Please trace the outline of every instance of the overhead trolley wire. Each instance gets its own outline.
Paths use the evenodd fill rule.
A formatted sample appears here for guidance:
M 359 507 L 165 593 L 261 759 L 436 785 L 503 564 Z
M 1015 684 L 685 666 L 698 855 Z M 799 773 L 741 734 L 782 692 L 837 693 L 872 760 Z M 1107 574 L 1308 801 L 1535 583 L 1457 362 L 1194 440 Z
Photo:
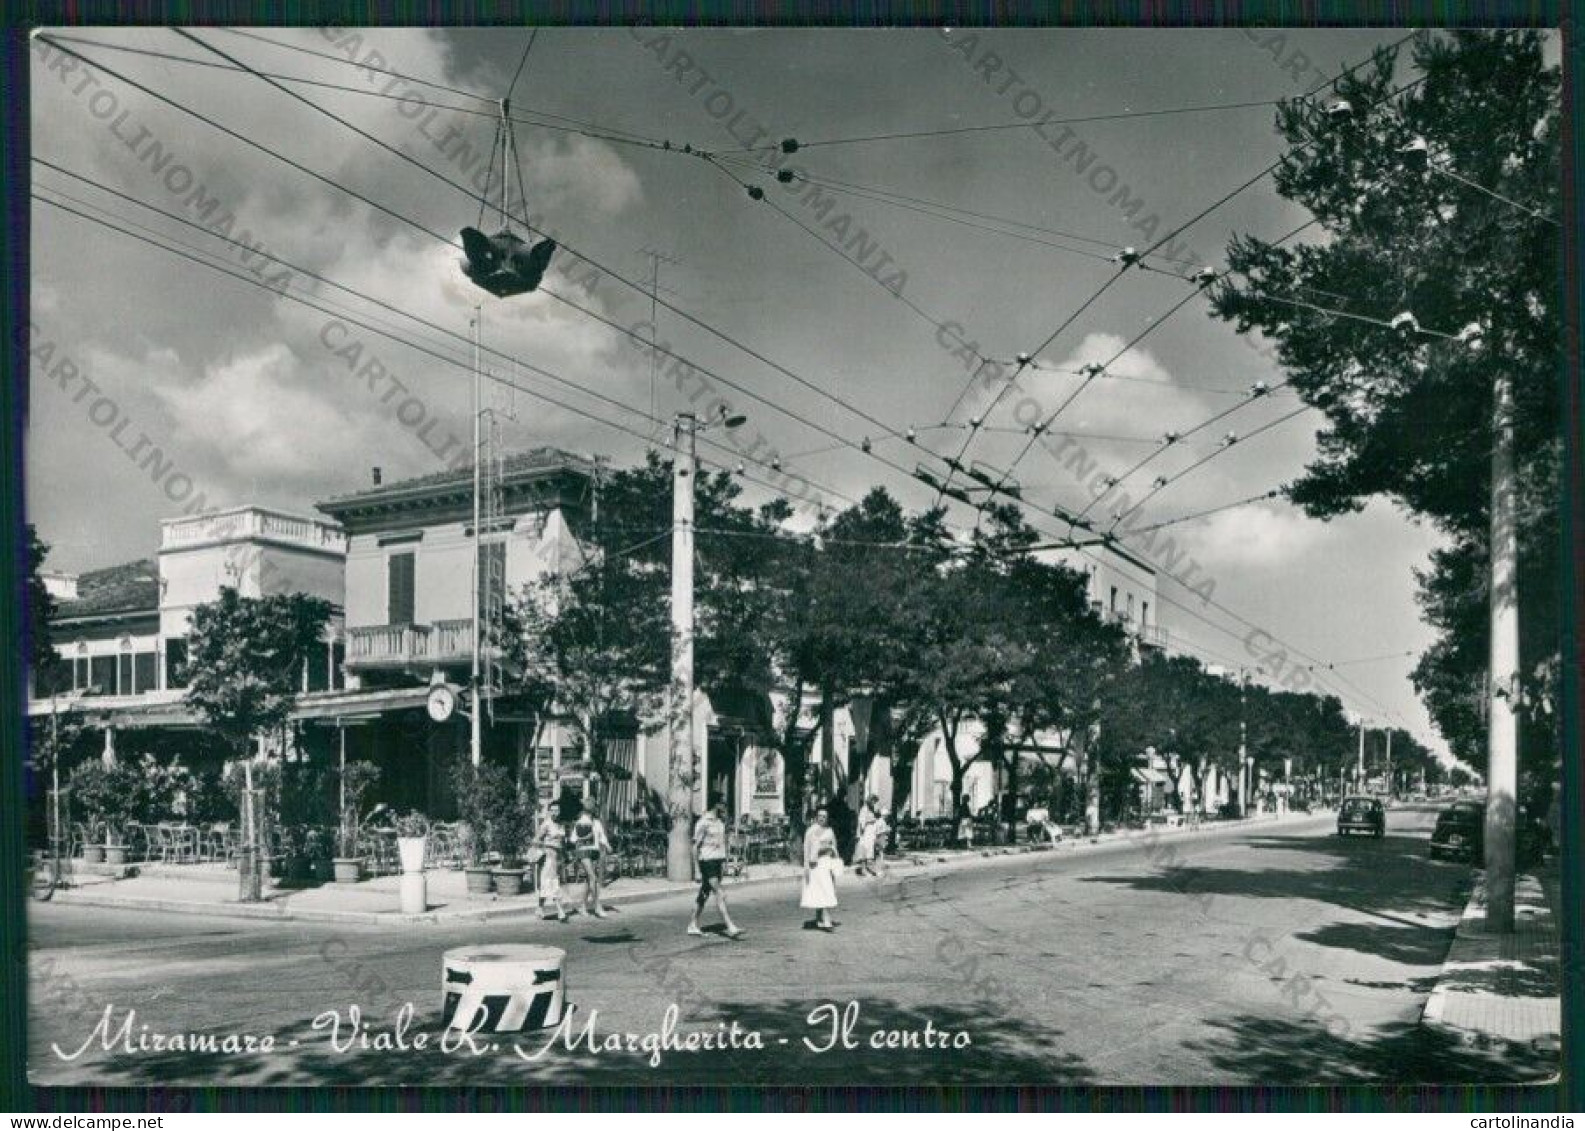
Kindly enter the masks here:
M 427 226 L 346 186 L 259 142 L 225 126 L 204 114 L 162 94 L 100 62 L 88 58 L 66 46 L 59 49 L 105 71 L 120 80 L 242 142 L 335 189 L 344 193 L 450 247 L 458 247 L 458 243 Z M 665 300 L 657 300 L 659 304 L 691 323 L 697 325 L 779 372 L 783 373 L 835 403 L 874 423 L 888 434 L 896 435 L 895 430 L 851 405 L 842 398 L 819 387 L 726 334 L 717 330 Z M 668 349 L 661 349 L 665 353 L 710 375 L 747 396 L 834 439 L 841 439 L 838 434 L 756 392 L 736 383 L 704 366 L 695 364 Z M 542 293 L 605 324 L 638 342 L 650 345 L 641 335 L 542 286 Z M 912 481 L 913 477 L 908 470 L 847 439 L 848 445 L 865 452 Z M 421 163 L 413 162 L 475 200 L 480 199 L 478 194 L 453 182 Z M 636 290 L 642 290 L 619 273 L 614 272 L 586 256 L 578 255 Z M 316 106 L 322 112 L 339 121 L 337 116 Z M 397 154 L 405 160 L 412 161 L 406 154 Z M 41 36 L 47 41 L 53 42 L 53 37 Z M 572 254 L 579 254 L 569 247 Z
M 666 300 L 655 298 L 656 302 L 670 312 L 764 364 L 888 434 L 895 434 L 895 430 L 876 417 L 834 393 L 805 378 Z M 301 95 L 277 86 L 283 92 L 367 139 L 372 143 L 476 201 L 482 199 L 479 193 L 383 141 Z M 592 265 L 641 296 L 651 298 L 648 288 L 583 252 L 564 239 L 555 240 L 567 253 Z M 512 216 L 527 229 L 543 236 L 555 238 L 524 217 Z M 223 57 L 230 58 L 216 48 L 183 32 L 189 38 Z
M 1036 126 L 1076 124 L 1224 111 L 1277 105 L 1277 100 L 1254 101 L 1165 108 L 1137 111 L 1126 111 L 1033 122 L 1028 121 L 898 132 L 882 134 L 824 139 L 809 141 L 796 140 L 796 148 L 800 150 L 811 148 L 989 132 L 1032 129 Z M 776 150 L 785 143 L 722 150 L 723 153 L 750 153 Z
M 410 340 L 361 318 L 290 292 L 282 293 L 247 272 L 239 271 L 140 233 L 36 193 L 32 196 L 40 202 L 192 262 L 317 311 L 333 315 L 365 330 L 446 363 L 471 372 L 471 363 L 449 355 L 420 341 Z M 591 421 L 618 430 L 649 445 L 649 435 L 538 390 L 514 382 L 498 374 L 485 372 L 487 378 Z M 588 395 L 607 400 L 541 367 L 514 358 L 517 364 Z M 782 488 L 725 465 L 701 458 L 701 462 L 729 472 L 779 494 Z M 702 436 L 700 441 L 742 459 L 742 452 Z M 857 502 L 836 490 L 822 487 L 810 481 L 812 487 L 851 503 Z M 457 336 L 443 327 L 415 318 L 418 322 L 440 332 Z M 618 405 L 636 416 L 648 417 L 643 410 Z

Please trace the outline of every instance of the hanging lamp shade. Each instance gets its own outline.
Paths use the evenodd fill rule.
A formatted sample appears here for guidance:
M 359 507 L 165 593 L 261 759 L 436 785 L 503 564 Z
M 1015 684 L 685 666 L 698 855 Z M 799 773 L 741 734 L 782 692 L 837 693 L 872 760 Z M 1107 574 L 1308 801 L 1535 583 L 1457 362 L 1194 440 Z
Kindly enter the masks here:
M 466 258 L 462 263 L 464 274 L 477 285 L 500 299 L 534 291 L 539 287 L 556 247 L 554 240 L 547 239 L 531 246 L 507 228 L 491 237 L 472 227 L 462 229 L 461 234 Z

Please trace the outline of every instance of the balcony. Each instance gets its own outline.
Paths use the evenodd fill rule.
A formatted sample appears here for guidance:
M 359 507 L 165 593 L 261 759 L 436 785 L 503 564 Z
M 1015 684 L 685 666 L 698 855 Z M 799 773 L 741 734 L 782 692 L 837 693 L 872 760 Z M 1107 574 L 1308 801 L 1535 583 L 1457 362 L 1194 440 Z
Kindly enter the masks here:
M 1140 625 L 1136 636 L 1141 647 L 1165 650 L 1167 646 L 1167 630 L 1158 624 Z
M 161 524 L 161 550 L 172 550 L 213 543 L 262 539 L 316 550 L 345 554 L 346 538 L 341 528 L 333 523 L 252 506 L 246 506 L 223 511 L 165 520 Z
M 471 654 L 472 622 L 469 618 L 438 620 L 432 625 L 410 624 L 368 626 L 348 629 L 345 659 L 347 670 L 429 668 L 437 665 L 459 663 L 468 660 Z

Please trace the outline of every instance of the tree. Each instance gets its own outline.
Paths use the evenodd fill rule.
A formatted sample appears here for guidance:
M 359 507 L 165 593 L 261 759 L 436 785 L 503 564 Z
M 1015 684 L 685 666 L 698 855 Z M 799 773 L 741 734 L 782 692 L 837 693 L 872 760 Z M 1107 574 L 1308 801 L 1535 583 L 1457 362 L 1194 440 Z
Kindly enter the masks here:
M 46 587 L 41 572 L 50 548 L 40 540 L 33 525 L 29 523 L 26 528 L 28 570 L 25 595 L 26 606 L 25 617 L 27 661 L 34 675 L 36 692 L 41 696 L 47 694 L 54 684 L 61 667 L 60 659 L 52 644 L 50 624 L 56 612 L 56 602 Z
M 1211 674 L 1193 657 L 1150 654 L 1110 688 L 1104 703 L 1101 729 L 1112 749 L 1131 757 L 1148 747 L 1177 756 L 1191 768 L 1194 788 L 1198 791 L 1209 766 L 1231 776 L 1237 774 L 1240 710 L 1238 685 L 1227 679 Z M 1204 804 L 1198 796 L 1190 804 Z
M 672 464 L 652 452 L 642 465 L 602 474 L 595 511 L 575 531 L 586 551 L 586 564 L 565 575 L 547 577 L 519 598 L 514 607 L 522 626 L 512 636 L 519 641 L 523 684 L 572 720 L 597 771 L 607 771 L 607 739 L 612 726 L 651 720 L 659 710 L 670 679 L 671 629 L 669 611 Z M 774 506 L 756 513 L 737 503 L 741 488 L 729 474 L 700 473 L 695 484 L 696 566 L 696 680 L 699 686 L 767 689 L 770 683 L 769 596 L 766 584 L 778 560 L 773 537 L 786 510 Z
M 871 741 L 863 755 L 847 767 L 851 779 L 860 779 L 883 749 L 894 757 L 893 776 L 907 778 L 925 714 L 915 693 L 925 615 L 944 555 L 935 515 L 908 516 L 887 491 L 876 487 L 852 507 L 826 520 L 806 544 L 788 544 L 770 564 L 777 574 L 765 579 L 766 590 L 775 594 L 766 626 L 774 633 L 770 669 L 778 679 L 787 708 L 780 729 L 789 790 L 789 811 L 802 812 L 802 779 L 808 753 L 796 726 L 805 691 L 819 693 L 821 735 L 830 735 L 835 708 L 861 694 L 873 699 Z
M 188 638 L 188 683 L 185 702 L 200 715 L 207 727 L 219 736 L 233 757 L 246 758 L 255 735 L 279 729 L 288 719 L 300 686 L 303 662 L 319 647 L 331 610 L 325 599 L 301 593 L 274 595 L 262 598 L 242 597 L 235 588 L 224 587 L 216 599 L 194 608 Z
M 1422 80 L 1394 90 L 1395 49 L 1335 85 L 1353 113 L 1337 114 L 1309 99 L 1283 104 L 1277 124 L 1292 146 L 1276 175 L 1278 192 L 1308 209 L 1325 231 L 1325 240 L 1294 248 L 1242 237 L 1229 246 L 1230 281 L 1215 288 L 1215 313 L 1272 338 L 1298 395 L 1327 416 L 1317 459 L 1288 493 L 1311 514 L 1323 518 L 1357 510 L 1371 497 L 1385 497 L 1435 524 L 1452 545 L 1422 578 L 1422 604 L 1444 635 L 1422 659 L 1415 678 L 1450 742 L 1472 754 L 1471 730 L 1487 728 L 1462 700 L 1471 693 L 1518 726 L 1486 734 L 1491 757 L 1506 760 L 1516 729 L 1548 729 L 1541 689 L 1559 665 L 1556 506 L 1561 481 L 1559 243 L 1559 73 L 1543 64 L 1541 38 L 1533 32 L 1469 32 L 1417 38 L 1412 58 Z M 1493 771 L 1487 833 L 1489 919 L 1501 929 L 1511 926 L 1513 815 L 1508 774 Z M 1518 686 L 1507 686 L 1508 671 L 1479 683 L 1476 656 L 1491 656 L 1490 618 L 1508 619 L 1517 601 L 1519 627 Z M 1493 538 L 1517 542 L 1517 586 L 1505 559 L 1489 553 Z M 1518 486 L 1514 514 L 1504 505 L 1510 481 Z M 1467 614 L 1483 603 L 1490 613 L 1484 622 Z M 1540 748 L 1549 764 L 1556 744 Z
M 1089 605 L 1086 576 L 1063 565 L 1038 560 L 1030 551 L 1037 537 L 1013 507 L 988 507 L 971 557 L 989 570 L 988 582 L 997 593 L 996 611 L 1007 650 L 1006 682 L 988 687 L 981 714 L 987 729 L 981 753 L 1002 766 L 1010 792 L 1016 795 L 1023 754 L 1037 749 L 1042 733 L 1063 732 L 1085 788 L 1087 825 L 1094 831 L 1099 827 L 1101 781 L 1107 771 L 1117 769 L 1114 752 L 1125 761 L 1124 778 L 1137 750 L 1123 755 L 1123 747 L 1106 742 L 1101 713 L 1106 693 L 1133 663 L 1123 627 L 1102 620 Z
M 231 756 L 244 764 L 246 798 L 253 792 L 251 746 L 254 736 L 280 730 L 288 720 L 300 685 L 303 665 L 309 654 L 318 648 L 331 608 L 325 599 L 302 593 L 279 594 L 261 598 L 242 597 L 234 587 L 223 587 L 217 599 L 194 608 L 188 639 L 188 682 L 185 701 L 223 742 Z M 243 900 L 258 900 L 257 842 L 261 823 L 250 804 L 243 806 L 245 831 L 252 868 L 239 868 Z

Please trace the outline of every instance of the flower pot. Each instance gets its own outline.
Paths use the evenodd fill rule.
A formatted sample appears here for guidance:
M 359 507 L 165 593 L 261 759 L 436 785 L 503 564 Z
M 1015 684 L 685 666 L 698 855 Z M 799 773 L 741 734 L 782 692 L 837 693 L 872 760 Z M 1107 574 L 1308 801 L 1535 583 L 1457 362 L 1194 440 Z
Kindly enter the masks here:
M 102 863 L 105 858 L 105 849 L 103 845 L 85 844 L 82 848 L 82 858 L 84 863 L 95 864 Z
M 481 895 L 490 893 L 492 889 L 492 870 L 488 867 L 469 867 L 465 869 L 467 892 L 471 895 Z
M 105 861 L 108 865 L 121 866 L 126 864 L 128 852 L 127 846 L 119 844 L 107 844 L 104 849 Z
M 348 884 L 357 883 L 361 878 L 362 858 L 337 858 L 333 860 L 334 881 L 339 884 Z
M 427 844 L 427 837 L 418 837 L 397 837 L 397 843 L 403 873 L 423 872 Z
M 521 893 L 523 884 L 523 871 L 519 868 L 514 869 L 494 869 L 493 874 L 496 892 L 503 896 L 513 896 Z

